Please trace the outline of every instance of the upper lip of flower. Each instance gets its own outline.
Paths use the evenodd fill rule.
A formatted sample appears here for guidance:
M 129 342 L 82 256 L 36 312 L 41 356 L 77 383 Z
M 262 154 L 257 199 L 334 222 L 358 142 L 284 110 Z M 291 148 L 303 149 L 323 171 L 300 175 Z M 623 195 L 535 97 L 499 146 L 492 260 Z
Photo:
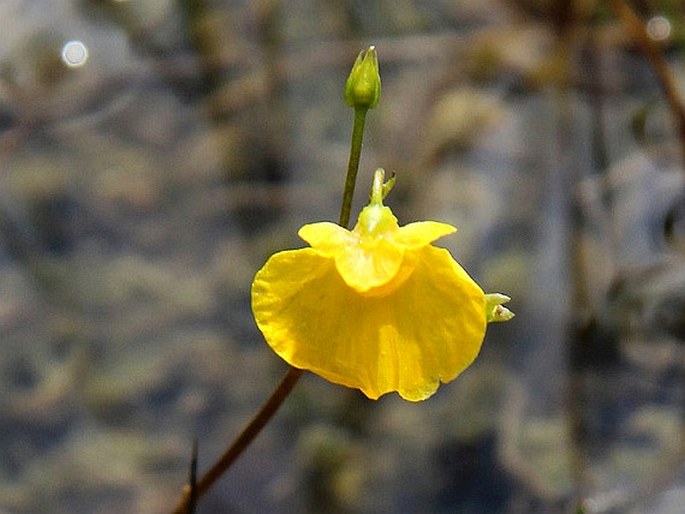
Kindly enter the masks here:
M 413 223 L 400 227 L 390 208 L 382 204 L 382 193 L 377 191 L 370 204 L 361 211 L 357 223 L 352 231 L 329 222 L 317 223 L 306 225 L 300 229 L 299 235 L 323 256 L 334 259 L 337 271 L 347 285 L 361 294 L 386 294 L 397 289 L 411 274 L 416 264 L 415 252 L 439 238 L 457 231 L 451 225 L 430 221 Z

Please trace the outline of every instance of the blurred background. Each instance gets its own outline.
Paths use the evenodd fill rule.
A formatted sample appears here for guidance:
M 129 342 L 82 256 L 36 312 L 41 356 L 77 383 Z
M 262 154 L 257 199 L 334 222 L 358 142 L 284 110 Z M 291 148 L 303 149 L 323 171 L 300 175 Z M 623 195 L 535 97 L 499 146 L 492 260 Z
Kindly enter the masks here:
M 684 149 L 676 99 L 667 100 L 651 59 L 608 2 L 549 0 L 290 0 L 2 0 L 0 10 L 0 513 L 170 513 L 188 476 L 193 438 L 199 438 L 199 471 L 206 469 L 253 415 L 286 371 L 286 365 L 265 345 L 250 315 L 249 290 L 253 275 L 273 251 L 304 246 L 295 233 L 306 222 L 337 219 L 354 113 L 342 101 L 343 85 L 357 52 L 375 43 L 380 57 L 384 96 L 369 116 L 354 213 L 364 204 L 375 167 L 396 171 L 398 183 L 388 202 L 402 223 L 430 218 L 459 226 L 457 235 L 441 241 L 486 290 L 508 293 L 515 320 L 490 327 L 478 362 L 426 402 L 409 403 L 392 394 L 375 401 L 306 373 L 271 424 L 199 505 L 197 513 L 678 513 L 685 501 L 685 195 Z M 629 5 L 646 24 L 646 38 L 668 64 L 676 95 L 684 82 L 685 3 L 671 0 L 636 0 Z

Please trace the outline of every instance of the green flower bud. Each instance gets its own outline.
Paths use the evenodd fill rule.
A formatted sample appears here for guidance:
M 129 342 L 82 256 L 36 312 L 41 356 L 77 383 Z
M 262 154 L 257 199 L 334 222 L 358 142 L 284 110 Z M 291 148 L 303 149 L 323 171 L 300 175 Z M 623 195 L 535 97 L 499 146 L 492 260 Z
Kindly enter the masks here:
M 346 83 L 345 90 L 345 100 L 349 107 L 370 109 L 375 107 L 380 99 L 381 89 L 381 82 L 379 70 L 377 54 L 373 45 L 365 52 L 361 50 L 354 64 Z

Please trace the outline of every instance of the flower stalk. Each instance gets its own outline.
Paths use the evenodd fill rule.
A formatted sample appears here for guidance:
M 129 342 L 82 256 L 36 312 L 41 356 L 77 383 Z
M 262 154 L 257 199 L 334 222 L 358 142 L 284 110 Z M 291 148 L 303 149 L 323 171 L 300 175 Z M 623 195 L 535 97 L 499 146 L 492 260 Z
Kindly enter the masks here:
M 366 52 L 362 51 L 358 56 L 346 83 L 345 92 L 345 102 L 356 111 L 355 113 L 346 180 L 338 225 L 347 228 L 349 224 L 351 209 L 359 166 L 366 118 L 368 110 L 375 107 L 380 99 L 381 89 L 381 82 L 376 51 L 373 45 Z
M 366 116 L 368 108 L 356 107 L 354 121 L 347 175 L 344 188 L 344 192 L 339 219 L 339 226 L 348 227 L 351 213 L 351 209 L 356 183 L 362 146 Z

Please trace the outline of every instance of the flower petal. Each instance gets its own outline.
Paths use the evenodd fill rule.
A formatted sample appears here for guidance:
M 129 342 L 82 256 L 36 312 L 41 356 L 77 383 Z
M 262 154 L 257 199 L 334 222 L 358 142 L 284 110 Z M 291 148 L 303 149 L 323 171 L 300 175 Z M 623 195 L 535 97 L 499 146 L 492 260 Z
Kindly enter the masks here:
M 387 348 L 384 361 L 379 363 L 379 368 L 384 370 L 383 376 L 387 379 L 383 389 L 396 390 L 405 399 L 413 401 L 423 400 L 435 392 L 440 382 L 449 382 L 471 364 L 478 354 L 485 334 L 484 296 L 483 292 L 446 250 L 428 246 L 417 252 L 417 265 L 412 275 L 395 294 L 388 296 L 379 314 L 386 315 L 380 345 Z M 398 355 L 395 359 L 389 358 L 394 354 Z
M 403 263 L 404 252 L 403 248 L 386 239 L 370 240 L 364 239 L 357 244 L 349 246 L 335 256 L 336 267 L 346 284 L 358 292 L 363 293 L 386 285 L 396 278 Z
M 400 227 L 393 235 L 393 239 L 399 244 L 413 250 L 423 247 L 442 237 L 455 233 L 457 229 L 449 224 L 430 221 L 423 221 L 421 222 L 416 222 Z
M 253 280 L 251 294 L 252 308 L 255 319 L 267 342 L 278 355 L 296 367 L 306 367 L 306 365 L 297 366 L 294 356 L 299 346 L 307 343 L 301 336 L 312 330 L 318 330 L 321 317 L 325 311 L 321 302 L 328 302 L 325 296 L 317 297 L 317 291 L 312 291 L 311 286 L 324 275 L 331 272 L 337 275 L 332 259 L 321 256 L 316 250 L 309 248 L 274 253 L 258 272 Z M 330 304 L 328 310 L 334 310 L 335 306 Z
M 329 221 L 304 225 L 297 234 L 325 257 L 334 257 L 338 271 L 348 286 L 361 293 L 383 287 L 395 278 L 403 263 L 404 249 L 390 238 L 380 238 L 363 237 Z M 408 273 L 404 273 L 402 278 L 406 278 Z
M 298 235 L 311 246 L 321 252 L 325 255 L 330 257 L 350 246 L 357 242 L 357 236 L 343 227 L 334 223 L 328 222 L 319 222 L 304 225 L 298 232 Z
M 275 254 L 258 273 L 253 284 L 252 295 L 253 309 L 258 326 L 274 351 L 293 366 L 310 370 L 333 382 L 360 389 L 373 399 L 394 390 L 407 400 L 418 401 L 433 395 L 440 382 L 451 381 L 474 360 L 480 349 L 486 326 L 483 292 L 445 250 L 429 246 L 417 251 L 415 270 L 402 286 L 386 296 L 362 296 L 346 286 L 331 261 L 308 248 Z

